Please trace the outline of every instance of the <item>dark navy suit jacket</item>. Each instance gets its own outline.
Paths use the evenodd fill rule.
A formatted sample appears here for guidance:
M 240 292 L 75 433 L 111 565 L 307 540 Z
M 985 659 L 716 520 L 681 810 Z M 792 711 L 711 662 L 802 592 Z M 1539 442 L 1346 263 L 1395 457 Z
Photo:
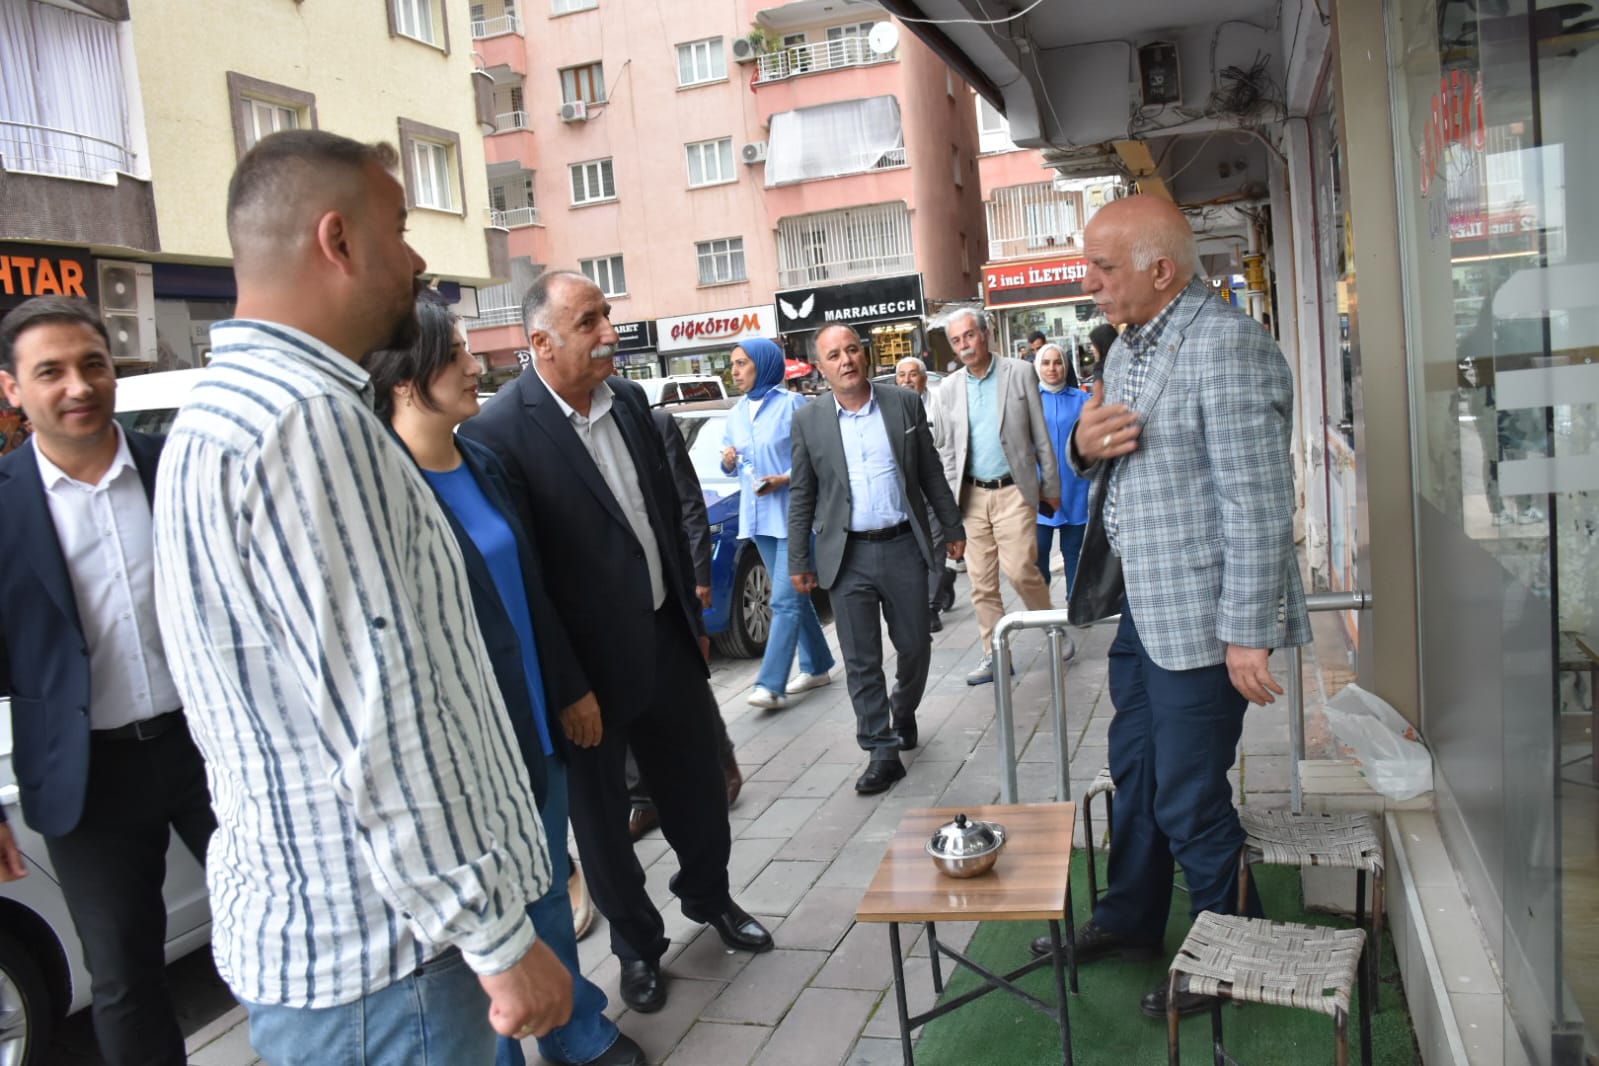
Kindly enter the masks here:
M 544 686 L 548 727 L 559 749 L 560 727 L 558 712 L 591 690 L 573 655 L 564 630 L 546 592 L 539 557 L 520 520 L 503 466 L 487 447 L 457 435 L 456 442 L 465 463 L 491 505 L 506 519 L 516 537 Z M 440 503 L 459 544 L 480 629 L 527 768 L 537 802 L 542 809 L 548 787 L 545 760 L 533 719 L 519 637 L 501 600 L 487 562 L 453 512 L 441 499 Z
M 89 652 L 80 622 L 71 581 L 51 517 L 32 439 L 0 460 L 0 687 L 12 697 L 13 767 L 26 823 L 43 836 L 62 836 L 76 827 L 81 817 L 89 772 L 90 696 Z M 148 497 L 152 496 L 162 439 L 127 431 L 126 441 Z
M 479 415 L 462 424 L 460 435 L 489 446 L 505 464 L 521 518 L 542 555 L 557 562 L 544 577 L 582 670 L 593 686 L 605 723 L 627 723 L 642 713 L 656 696 L 648 681 L 656 676 L 654 610 L 645 554 L 623 511 L 555 398 L 531 366 L 490 400 Z M 665 447 L 651 419 L 640 385 L 614 376 L 608 380 L 615 397 L 612 412 L 636 470 L 661 562 L 666 592 L 665 606 L 683 614 L 681 651 L 709 676 L 696 639 L 704 632 L 701 609 L 694 590 L 694 571 L 682 526 L 679 497 L 666 461 Z

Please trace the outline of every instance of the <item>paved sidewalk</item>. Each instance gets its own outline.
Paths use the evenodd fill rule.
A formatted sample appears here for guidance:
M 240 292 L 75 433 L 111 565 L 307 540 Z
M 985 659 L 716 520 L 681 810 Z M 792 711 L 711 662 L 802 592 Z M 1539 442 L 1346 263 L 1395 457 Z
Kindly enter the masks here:
M 584 971 L 611 996 L 611 1014 L 654 1062 L 678 1066 L 838 1066 L 873 1066 L 900 1062 L 886 927 L 854 924 L 853 914 L 904 811 L 912 807 L 997 802 L 999 777 L 993 686 L 967 687 L 963 678 L 981 653 L 965 575 L 942 633 L 934 634 L 931 679 L 918 716 L 922 747 L 905 755 L 909 776 L 880 797 L 859 797 L 852 785 L 864 768 L 843 676 L 783 712 L 758 711 L 745 703 L 758 662 L 718 660 L 711 678 L 747 781 L 732 814 L 733 843 L 730 872 L 734 898 L 771 928 L 777 948 L 761 956 L 727 953 L 714 933 L 683 919 L 667 888 L 677 860 L 657 829 L 637 844 L 653 896 L 662 908 L 673 945 L 662 961 L 670 983 L 668 1005 L 653 1016 L 626 1011 L 617 992 L 618 970 L 601 917 L 579 948 Z M 1049 716 L 1050 688 L 1046 638 L 1034 631 L 1017 640 L 1014 698 L 1020 800 L 1028 803 L 1054 799 L 1055 759 Z M 1079 650 L 1066 678 L 1072 794 L 1080 792 L 1105 763 L 1110 706 L 1106 683 L 1106 656 L 1112 629 L 1073 631 Z M 1285 807 L 1290 780 L 1287 714 L 1280 702 L 1248 713 L 1235 785 L 1241 780 L 1250 801 Z M 199 1066 L 253 1066 L 242 1012 L 233 1012 L 190 1038 L 190 1062 Z M 932 1003 L 926 948 L 919 935 L 910 949 L 907 973 L 912 1013 Z M 975 926 L 940 926 L 941 938 L 962 949 Z M 1314 661 L 1307 669 L 1307 702 L 1318 703 Z M 1064 599 L 1058 575 L 1052 590 L 1057 603 Z M 1279 655 L 1272 668 L 1281 681 L 1285 667 Z M 529 1062 L 542 1062 L 529 1039 Z

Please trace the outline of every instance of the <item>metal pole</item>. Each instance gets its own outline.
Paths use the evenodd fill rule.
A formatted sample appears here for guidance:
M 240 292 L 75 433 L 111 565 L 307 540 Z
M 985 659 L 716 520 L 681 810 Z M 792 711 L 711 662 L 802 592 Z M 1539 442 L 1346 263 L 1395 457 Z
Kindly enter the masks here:
M 1296 646 L 1286 649 L 1288 663 L 1287 694 L 1286 693 L 1291 745 L 1291 808 L 1294 813 L 1303 813 L 1303 799 L 1300 766 L 1306 758 L 1303 683 L 1303 661 L 1301 647 Z
M 1051 662 L 1051 710 L 1057 768 L 1057 802 L 1068 802 L 1070 795 L 1070 781 L 1069 758 L 1065 734 L 1065 667 L 1063 661 L 1065 633 L 1059 626 L 1051 626 L 1048 631 Z
M 1009 646 L 1012 618 L 1001 618 L 993 633 L 993 683 L 995 687 L 997 741 L 1001 768 L 1001 782 L 1000 801 L 1004 804 L 1018 803 L 1018 792 L 1011 684 L 1011 655 Z

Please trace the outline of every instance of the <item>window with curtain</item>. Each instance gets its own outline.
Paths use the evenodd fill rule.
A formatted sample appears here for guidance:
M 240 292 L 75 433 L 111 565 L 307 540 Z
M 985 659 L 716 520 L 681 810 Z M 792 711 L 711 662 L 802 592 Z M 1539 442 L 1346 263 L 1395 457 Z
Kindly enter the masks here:
M 598 7 L 597 0 L 552 0 L 552 15 L 560 15 Z
M 606 101 L 603 67 L 603 63 L 593 63 L 576 67 L 566 68 L 560 71 L 562 86 L 563 102 L 569 103 L 579 101 L 590 103 L 602 103 Z
M 248 116 L 245 128 L 246 145 L 251 148 L 262 138 L 275 132 L 300 128 L 300 116 L 297 109 L 262 100 L 245 98 L 243 102 Z
M 712 285 L 746 280 L 746 273 L 743 242 L 742 238 L 726 238 L 696 243 L 700 285 Z
M 678 45 L 677 50 L 680 86 L 687 86 L 726 79 L 726 64 L 722 37 L 717 37 Z
M 607 158 L 573 165 L 569 167 L 572 190 L 572 201 L 574 205 L 616 198 L 612 160 Z
M 905 164 L 903 128 L 898 100 L 891 95 L 851 100 L 774 114 L 770 120 L 768 157 L 765 169 L 767 187 L 856 173 Z
M 412 141 L 414 168 L 414 200 L 417 207 L 450 211 L 457 210 L 452 189 L 452 167 L 450 146 L 435 142 L 417 139 Z
M 605 296 L 621 296 L 626 294 L 626 287 L 622 255 L 579 260 L 580 271 L 598 286 Z
M 733 182 L 737 179 L 733 168 L 732 143 L 731 138 L 686 144 L 686 152 L 689 187 L 695 187 Z
M 433 0 L 391 0 L 394 26 L 399 34 L 430 44 L 438 44 L 438 31 L 436 26 Z
M 121 54 L 115 22 L 29 0 L 0 0 L 0 154 L 7 170 L 111 182 L 117 171 L 139 173 L 130 148 Z

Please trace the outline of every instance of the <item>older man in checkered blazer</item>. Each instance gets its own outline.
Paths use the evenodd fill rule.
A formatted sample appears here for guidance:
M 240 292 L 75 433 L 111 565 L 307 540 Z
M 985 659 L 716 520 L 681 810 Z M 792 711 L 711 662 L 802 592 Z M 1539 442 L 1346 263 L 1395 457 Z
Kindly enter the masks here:
M 1111 321 L 1129 327 L 1108 352 L 1106 370 L 1071 437 L 1068 460 L 1077 472 L 1094 478 L 1103 462 L 1114 461 L 1104 490 L 1104 531 L 1122 563 L 1126 592 L 1120 626 L 1109 653 L 1109 683 L 1116 712 L 1110 728 L 1110 767 L 1117 790 L 1108 890 L 1076 939 L 1079 962 L 1116 954 L 1151 957 L 1162 950 L 1175 860 L 1184 869 L 1193 911 L 1233 912 L 1237 903 L 1237 852 L 1244 839 L 1228 781 L 1248 704 L 1270 704 L 1283 691 L 1267 667 L 1271 649 L 1310 642 L 1310 629 L 1291 536 L 1295 500 L 1290 463 L 1292 377 L 1274 340 L 1251 318 L 1219 299 L 1201 277 L 1194 233 L 1174 203 L 1150 195 L 1107 204 L 1084 233 L 1088 270 L 1083 286 Z M 1166 1016 L 1164 981 L 1141 1004 L 1146 1014 Z M 1183 993 L 1183 1012 L 1202 1010 L 1210 1001 Z

